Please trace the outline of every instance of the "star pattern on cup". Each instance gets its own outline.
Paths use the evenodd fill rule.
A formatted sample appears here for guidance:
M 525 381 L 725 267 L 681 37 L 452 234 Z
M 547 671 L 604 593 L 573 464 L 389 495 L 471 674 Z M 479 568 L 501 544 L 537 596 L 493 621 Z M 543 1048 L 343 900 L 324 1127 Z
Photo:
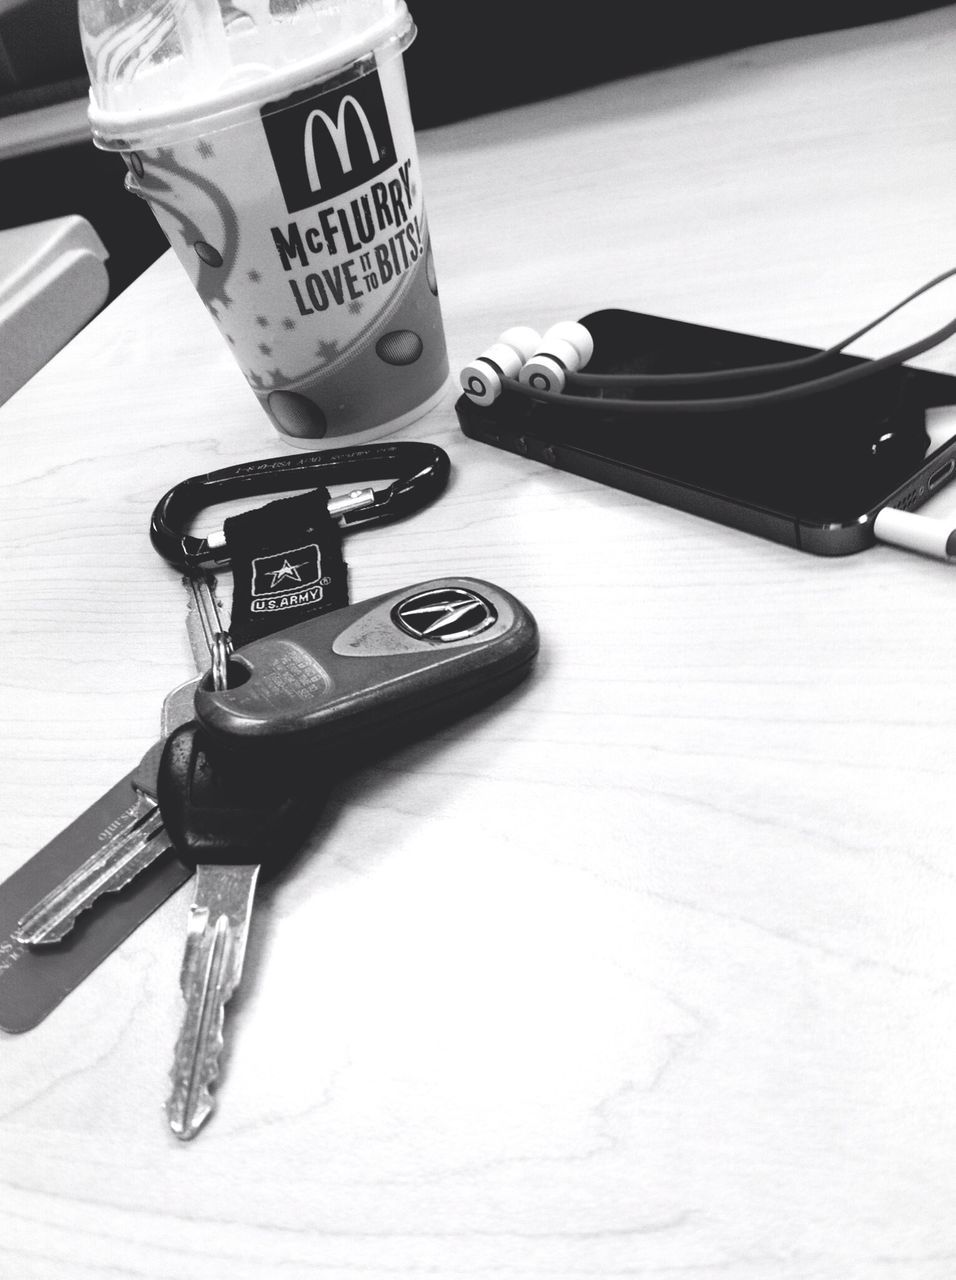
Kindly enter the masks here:
M 254 390 L 261 393 L 286 388 L 292 384 L 293 380 L 284 374 L 280 368 L 274 366 L 270 369 L 262 372 L 251 370 L 245 373 L 247 380 Z
M 337 342 L 331 341 L 322 341 L 316 350 L 316 356 L 325 364 L 331 363 L 339 353 L 339 346 Z

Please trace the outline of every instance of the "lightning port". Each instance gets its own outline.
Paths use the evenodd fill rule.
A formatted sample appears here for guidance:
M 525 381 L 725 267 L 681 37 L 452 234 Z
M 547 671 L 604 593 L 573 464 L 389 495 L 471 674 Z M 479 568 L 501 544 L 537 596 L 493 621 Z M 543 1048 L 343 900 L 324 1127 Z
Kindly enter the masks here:
M 956 459 L 952 458 L 933 473 L 929 478 L 927 482 L 927 488 L 931 491 L 937 488 L 951 476 L 956 468 Z

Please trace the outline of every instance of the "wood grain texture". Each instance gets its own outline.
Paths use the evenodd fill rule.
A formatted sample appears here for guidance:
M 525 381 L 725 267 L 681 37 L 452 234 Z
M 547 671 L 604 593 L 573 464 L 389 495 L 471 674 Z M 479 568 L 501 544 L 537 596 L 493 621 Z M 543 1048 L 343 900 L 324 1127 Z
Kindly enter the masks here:
M 453 458 L 453 482 L 438 504 L 399 525 L 348 540 L 353 599 L 446 572 L 486 576 L 519 595 L 537 616 L 544 644 L 534 679 L 499 705 L 366 771 L 340 788 L 294 873 L 261 893 L 241 991 L 231 1005 L 219 1112 L 195 1144 L 180 1146 L 160 1113 L 180 1009 L 177 983 L 189 889 L 180 892 L 34 1032 L 0 1042 L 0 1276 L 34 1280 L 555 1279 L 702 1276 L 741 1280 L 950 1280 L 956 1268 L 956 895 L 952 769 L 956 584 L 950 566 L 882 548 L 842 560 L 822 561 L 495 451 L 459 434 L 452 394 L 403 436 L 439 442 Z M 419 142 L 450 350 L 456 370 L 514 322 L 538 326 L 615 305 L 807 343 L 832 342 L 956 260 L 955 8 L 888 24 L 758 48 L 423 134 Z M 161 696 L 191 672 L 179 580 L 154 557 L 145 532 L 155 499 L 179 478 L 282 449 L 177 263 L 167 254 L 0 411 L 3 657 L 0 876 L 7 874 L 133 764 L 155 733 Z M 948 320 L 956 290 L 943 288 L 861 347 L 874 354 Z M 923 362 L 953 372 L 952 347 Z

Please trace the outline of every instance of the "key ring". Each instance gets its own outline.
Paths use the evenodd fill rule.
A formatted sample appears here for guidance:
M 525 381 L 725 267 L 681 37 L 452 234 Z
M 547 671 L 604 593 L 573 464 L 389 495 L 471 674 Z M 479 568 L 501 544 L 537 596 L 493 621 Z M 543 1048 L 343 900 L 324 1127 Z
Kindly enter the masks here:
M 170 564 L 187 572 L 228 566 L 229 558 L 221 532 L 202 539 L 184 532 L 192 520 L 204 509 L 237 498 L 267 495 L 334 484 L 399 477 L 382 490 L 359 489 L 329 502 L 329 511 L 345 529 L 385 524 L 418 510 L 444 491 L 450 472 L 449 458 L 443 449 L 424 442 L 396 442 L 259 460 L 188 478 L 175 486 L 162 497 L 153 512 L 149 536 L 156 551 Z
M 228 632 L 220 631 L 213 636 L 210 646 L 212 682 L 214 690 L 220 692 L 228 690 L 228 664 L 233 652 L 233 646 L 231 638 Z

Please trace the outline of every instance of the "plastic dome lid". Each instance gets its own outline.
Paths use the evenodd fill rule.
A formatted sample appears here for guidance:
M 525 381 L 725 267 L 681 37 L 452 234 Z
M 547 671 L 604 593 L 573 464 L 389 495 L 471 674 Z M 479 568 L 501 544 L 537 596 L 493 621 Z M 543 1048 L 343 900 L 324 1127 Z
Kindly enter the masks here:
M 378 60 L 399 54 L 414 38 L 415 28 L 404 0 L 271 0 L 111 0 L 79 0 L 79 17 L 84 51 L 91 82 L 89 116 L 96 143 L 111 148 L 142 146 L 224 128 L 241 121 L 265 101 L 285 95 L 319 80 L 362 75 L 373 52 Z

